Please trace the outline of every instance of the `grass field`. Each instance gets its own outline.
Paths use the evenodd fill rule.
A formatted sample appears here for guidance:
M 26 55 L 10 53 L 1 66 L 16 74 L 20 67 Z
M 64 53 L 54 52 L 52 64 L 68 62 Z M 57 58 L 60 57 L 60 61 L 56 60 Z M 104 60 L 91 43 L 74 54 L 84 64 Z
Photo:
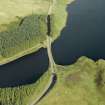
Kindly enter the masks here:
M 1 0 L 0 3 L 0 25 L 4 24 L 8 24 L 12 22 L 14 22 L 20 19 L 26 17 L 24 16 L 28 16 L 34 14 L 38 14 L 40 15 L 47 14 L 49 6 L 49 0 Z M 2 31 L 1 28 L 0 30 Z
M 105 105 L 105 98 L 104 100 L 105 94 L 105 62 L 104 60 L 100 60 L 96 62 L 95 62 L 92 60 L 85 57 L 81 57 L 75 64 L 68 66 L 58 66 L 58 74 L 57 72 L 58 77 L 58 81 L 54 88 L 52 90 L 38 105 Z

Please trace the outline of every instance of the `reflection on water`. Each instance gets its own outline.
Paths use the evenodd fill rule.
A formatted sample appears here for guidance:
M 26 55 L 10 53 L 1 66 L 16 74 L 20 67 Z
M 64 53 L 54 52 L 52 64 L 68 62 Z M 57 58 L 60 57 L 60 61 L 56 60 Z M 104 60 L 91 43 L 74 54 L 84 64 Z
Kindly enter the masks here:
M 57 40 L 56 41 L 53 46 L 53 51 L 55 58 L 56 62 L 60 64 L 69 64 L 73 62 L 79 57 L 84 55 L 92 58 L 96 60 L 97 59 L 101 58 L 105 58 L 105 21 L 105 0 L 75 0 L 74 2 L 69 5 L 68 5 L 67 9 L 68 15 L 66 27 L 62 30 L 61 35 L 61 37 Z
M 21 58 L 8 64 L 1 66 L 0 67 L 0 87 L 4 87 L 15 86 L 19 85 L 28 84 L 34 82 L 38 79 L 39 79 L 42 74 L 47 70 L 48 66 L 48 59 L 47 54 L 45 49 L 42 49 L 36 53 L 34 53 L 32 54 Z

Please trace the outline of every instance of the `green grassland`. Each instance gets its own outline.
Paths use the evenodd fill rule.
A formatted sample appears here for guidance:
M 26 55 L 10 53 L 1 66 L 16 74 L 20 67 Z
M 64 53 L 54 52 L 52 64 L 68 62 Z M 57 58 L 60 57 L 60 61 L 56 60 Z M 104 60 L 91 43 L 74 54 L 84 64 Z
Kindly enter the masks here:
M 19 0 L 1 0 L 0 3 L 0 63 L 1 65 L 7 63 L 25 55 L 36 51 L 40 48 L 43 47 L 45 47 L 46 41 L 47 27 L 46 18 L 47 20 L 48 11 L 50 4 L 50 2 L 53 0 L 27 0 L 23 1 Z M 62 29 L 65 25 L 67 15 L 65 7 L 66 9 L 67 0 L 57 0 L 56 3 L 56 4 L 51 15 L 51 30 L 53 41 L 60 35 L 61 28 Z M 59 18 L 62 17 L 63 15 L 63 18 Z M 5 5 L 5 9 L 4 7 Z
M 5 24 L 9 25 L 8 24 L 10 23 L 18 20 L 19 17 L 20 19 L 25 17 L 26 16 L 33 14 L 40 14 L 38 15 L 43 14 L 47 14 L 49 6 L 49 1 L 51 0 L 0 0 L 0 25 Z
M 58 76 L 58 81 L 54 88 L 52 90 L 38 105 L 105 105 L 105 60 L 100 60 L 96 62 L 92 60 L 85 57 L 81 57 L 76 63 L 69 66 L 58 66 L 58 70 L 57 74 Z
M 58 36 L 59 36 L 61 31 L 64 27 L 66 23 L 67 18 L 67 14 L 66 9 L 68 2 L 68 0 L 56 0 L 55 8 L 53 9 L 51 21 L 52 28 L 52 32 L 51 33 L 55 40 Z M 70 4 L 72 1 L 73 0 L 70 0 Z

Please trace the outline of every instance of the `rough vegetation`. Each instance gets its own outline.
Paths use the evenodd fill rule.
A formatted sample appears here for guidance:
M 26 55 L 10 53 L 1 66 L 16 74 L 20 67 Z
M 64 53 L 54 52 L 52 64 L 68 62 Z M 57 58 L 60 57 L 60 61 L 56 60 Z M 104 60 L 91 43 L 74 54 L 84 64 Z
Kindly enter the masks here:
M 56 0 L 56 4 L 54 9 L 53 10 L 51 21 L 51 26 L 52 30 L 51 28 L 52 32 L 51 31 L 52 35 L 54 38 L 55 39 L 59 36 L 61 31 L 64 26 L 65 26 L 67 18 L 66 20 L 67 16 L 66 8 L 68 3 L 68 0 Z M 73 1 L 71 0 L 70 0 L 71 2 Z
M 105 94 L 105 60 L 100 60 L 96 62 L 92 60 L 85 57 L 81 57 L 75 64 L 68 66 L 58 66 L 58 81 L 56 85 L 53 89 L 38 105 L 105 105 L 105 98 L 104 100 Z

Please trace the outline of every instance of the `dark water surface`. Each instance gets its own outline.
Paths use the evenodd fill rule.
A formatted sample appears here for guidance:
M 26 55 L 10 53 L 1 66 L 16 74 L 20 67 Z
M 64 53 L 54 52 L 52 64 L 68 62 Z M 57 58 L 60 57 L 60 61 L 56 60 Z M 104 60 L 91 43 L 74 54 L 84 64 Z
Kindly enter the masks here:
M 55 41 L 55 42 L 53 45 L 53 53 L 56 63 L 66 65 L 73 63 L 78 57 L 83 56 L 87 56 L 95 60 L 99 59 L 100 58 L 105 58 L 105 0 L 75 0 L 72 4 L 68 5 L 67 9 L 68 15 L 67 22 L 65 27 L 62 31 L 61 33 L 61 37 Z M 46 49 L 42 49 L 36 53 L 31 54 L 21 58 L 15 61 L 0 67 L 0 87 L 4 87 L 15 86 L 19 85 L 28 84 L 34 82 L 47 70 L 48 66 L 48 59 Z
M 21 85 L 29 84 L 34 82 L 38 79 L 39 79 L 42 74 L 47 70 L 48 66 L 48 59 L 47 54 L 45 49 L 42 49 L 36 53 L 34 53 L 30 55 L 28 55 L 12 62 L 8 64 L 1 66 L 0 67 L 0 87 L 7 87 Z
M 105 58 L 105 0 L 75 0 L 74 2 L 69 5 L 68 4 L 67 10 L 68 14 L 67 23 L 65 27 L 62 31 L 61 33 L 61 37 L 57 40 L 56 41 L 53 46 L 54 50 L 53 51 L 55 58 L 56 62 L 60 64 L 64 64 L 66 65 L 74 62 L 78 57 L 83 56 L 87 56 L 96 60 L 100 58 Z

